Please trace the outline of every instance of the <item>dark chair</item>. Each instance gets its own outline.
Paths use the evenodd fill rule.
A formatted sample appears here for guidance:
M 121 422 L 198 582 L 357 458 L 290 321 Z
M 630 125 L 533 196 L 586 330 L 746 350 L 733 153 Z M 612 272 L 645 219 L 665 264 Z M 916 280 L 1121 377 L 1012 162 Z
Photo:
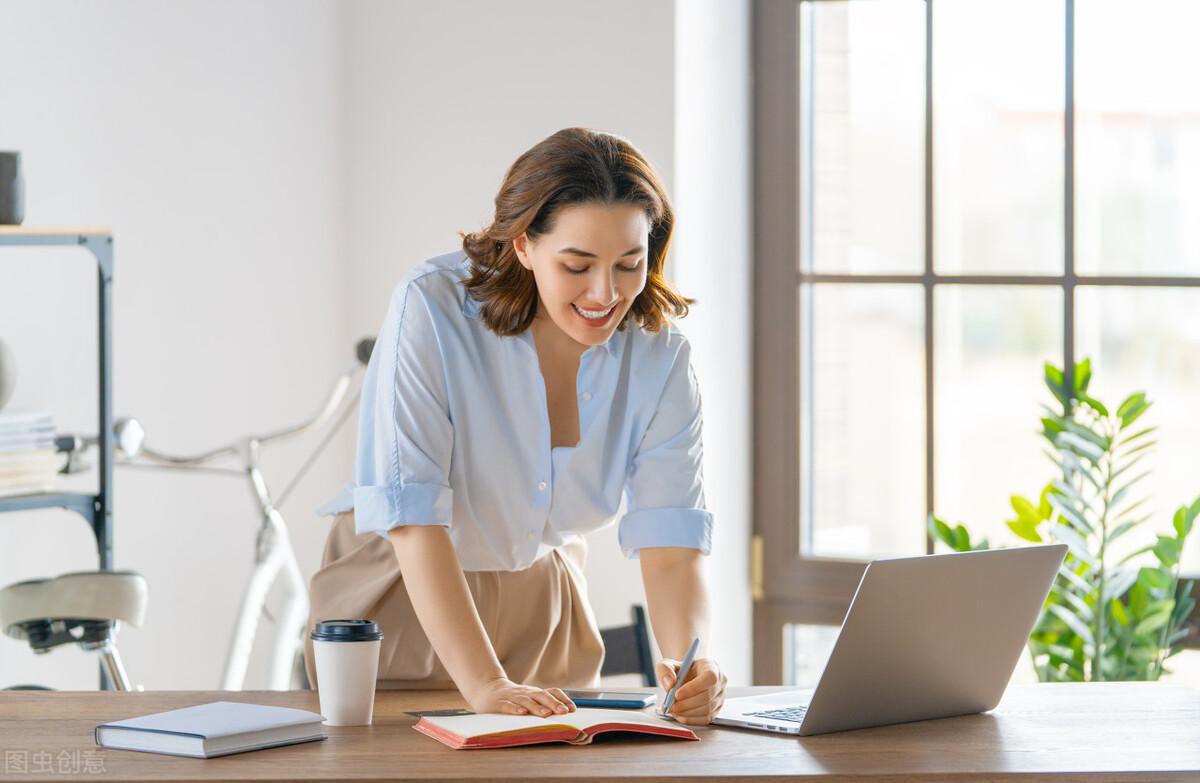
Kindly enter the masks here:
M 632 611 L 634 621 L 632 625 L 604 629 L 600 631 L 605 650 L 605 656 L 601 671 L 601 676 L 635 673 L 642 675 L 644 686 L 652 687 L 656 685 L 656 680 L 645 612 L 642 606 L 634 605 Z

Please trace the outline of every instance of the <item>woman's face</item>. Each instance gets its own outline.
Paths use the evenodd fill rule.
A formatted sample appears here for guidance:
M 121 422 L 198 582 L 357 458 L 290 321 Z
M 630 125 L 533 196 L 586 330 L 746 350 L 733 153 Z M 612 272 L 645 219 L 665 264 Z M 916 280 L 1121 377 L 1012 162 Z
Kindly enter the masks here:
M 587 346 L 602 344 L 612 335 L 646 284 L 647 272 L 649 221 L 643 208 L 636 205 L 576 204 L 560 208 L 554 218 L 552 231 L 531 241 L 524 234 L 513 241 L 520 264 L 533 272 L 539 297 L 538 317 L 547 317 L 564 333 L 578 343 Z

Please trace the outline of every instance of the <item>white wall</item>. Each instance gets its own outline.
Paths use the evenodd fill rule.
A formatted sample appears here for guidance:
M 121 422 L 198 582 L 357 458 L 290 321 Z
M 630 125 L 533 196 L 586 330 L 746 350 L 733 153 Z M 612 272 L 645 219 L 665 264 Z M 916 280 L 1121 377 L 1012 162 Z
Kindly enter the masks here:
M 701 387 L 705 412 L 705 471 L 707 499 L 716 520 L 709 577 L 713 597 L 711 650 L 732 683 L 750 684 L 752 624 L 748 569 L 751 528 L 751 346 L 750 79 L 749 0 L 690 0 L 678 4 L 676 18 L 675 200 L 679 219 L 674 255 L 674 278 L 685 293 L 699 301 L 682 325 L 693 346 L 693 362 Z
M 341 215 L 340 9 L 335 2 L 280 0 L 245 2 L 70 1 L 2 0 L 0 9 L 0 148 L 24 151 L 27 186 L 26 226 L 105 225 L 115 230 L 115 410 L 142 418 L 150 441 L 160 448 L 191 451 L 308 416 L 351 353 L 343 316 L 344 250 Z M 118 471 L 115 498 L 115 566 L 143 571 L 151 587 L 145 628 L 122 627 L 119 642 L 131 678 L 149 688 L 216 688 L 242 582 L 249 572 L 257 520 L 249 491 L 235 478 Z M 0 252 L 0 334 L 15 348 L 21 369 L 14 405 L 51 409 L 65 429 L 95 432 L 95 268 L 83 250 L 2 248 Z M 58 510 L 0 515 L 0 584 L 96 567 L 95 543 L 79 517 Z M 97 659 L 70 645 L 36 658 L 25 644 L 3 636 L 0 640 L 0 686 L 33 681 L 59 688 L 96 688 Z M 324 530 L 310 511 L 344 474 L 344 467 L 326 458 L 286 506 L 306 573 L 318 562 Z M 305 453 L 290 446 L 268 461 L 268 478 L 282 479 Z
M 457 234 L 484 225 L 504 171 L 520 152 L 561 127 L 580 124 L 625 134 L 655 163 L 680 207 L 680 231 L 672 262 L 682 288 L 701 302 L 683 325 L 694 342 L 706 407 L 706 476 L 717 527 L 712 568 L 718 634 L 713 647 L 735 682 L 749 682 L 746 558 L 747 503 L 745 387 L 713 371 L 714 357 L 733 350 L 735 367 L 749 351 L 718 326 L 742 315 L 744 226 L 718 208 L 739 199 L 747 162 L 739 147 L 746 129 L 719 112 L 721 100 L 740 101 L 743 32 L 720 37 L 700 19 L 744 29 L 744 3 L 681 3 L 679 20 L 671 0 L 468 2 L 115 2 L 0 0 L 0 29 L 21 31 L 0 47 L 0 79 L 0 148 L 25 151 L 28 186 L 27 225 L 107 224 L 116 230 L 116 413 L 138 415 L 157 447 L 188 451 L 307 416 L 346 360 L 354 338 L 377 331 L 391 289 L 414 263 L 460 245 Z M 233 479 L 121 472 L 117 482 L 116 566 L 144 571 L 152 586 L 147 627 L 121 629 L 121 648 L 132 678 L 149 688 L 215 688 L 257 525 L 247 490 Z M 79 251 L 2 250 L 0 257 L 0 333 L 17 349 L 23 372 L 15 405 L 51 407 L 66 428 L 94 428 L 94 273 Z M 81 521 L 61 511 L 0 515 L 0 583 L 95 567 L 95 553 Z M 285 507 L 306 578 L 318 565 L 328 523 L 311 513 L 349 477 L 352 441 L 346 432 Z M 593 605 L 602 626 L 627 622 L 629 604 L 643 599 L 637 565 L 621 557 L 611 528 L 594 536 L 588 570 Z M 65 688 L 95 688 L 95 661 L 72 647 L 36 659 L 22 643 L 0 637 L 0 687 L 27 680 Z M 288 446 L 267 475 L 282 481 L 308 451 Z M 681 69 L 679 110 L 691 129 L 726 123 L 716 134 L 676 132 L 676 69 Z M 257 654 L 247 687 L 263 687 L 262 658 Z M 675 34 L 703 36 L 676 53 Z M 729 220 L 714 247 L 715 217 Z M 733 278 L 713 272 L 732 257 Z

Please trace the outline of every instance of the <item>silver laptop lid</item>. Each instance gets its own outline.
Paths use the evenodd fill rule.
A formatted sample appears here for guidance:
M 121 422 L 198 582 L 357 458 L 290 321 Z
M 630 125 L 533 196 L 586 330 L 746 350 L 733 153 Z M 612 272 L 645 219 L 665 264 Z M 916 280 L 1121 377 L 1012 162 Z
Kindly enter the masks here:
M 863 575 L 829 659 L 821 675 L 799 733 L 805 735 L 986 711 L 998 705 L 1066 553 L 1066 545 L 1055 544 L 872 561 Z

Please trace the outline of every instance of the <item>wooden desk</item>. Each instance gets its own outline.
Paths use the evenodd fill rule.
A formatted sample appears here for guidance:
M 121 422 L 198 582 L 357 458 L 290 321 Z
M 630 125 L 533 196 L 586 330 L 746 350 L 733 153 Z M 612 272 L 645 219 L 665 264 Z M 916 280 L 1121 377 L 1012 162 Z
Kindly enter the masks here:
M 701 743 L 634 738 L 603 739 L 589 747 L 552 745 L 496 750 L 453 751 L 410 729 L 414 722 L 404 711 L 462 705 L 454 693 L 379 691 L 371 727 L 327 727 L 324 741 L 205 760 L 96 748 L 92 736 L 97 723 L 217 700 L 246 701 L 318 710 L 315 692 L 0 692 L 0 776 L 0 783 L 88 778 L 107 781 L 452 780 L 520 781 L 549 780 L 596 781 L 761 781 L 797 778 L 826 781 L 906 781 L 945 780 L 1200 781 L 1200 691 L 1175 686 L 1140 684 L 1014 685 L 994 713 L 803 738 L 709 727 L 700 730 Z M 53 771 L 35 772 L 35 762 L 49 760 Z M 27 772 L 13 769 L 24 755 Z

